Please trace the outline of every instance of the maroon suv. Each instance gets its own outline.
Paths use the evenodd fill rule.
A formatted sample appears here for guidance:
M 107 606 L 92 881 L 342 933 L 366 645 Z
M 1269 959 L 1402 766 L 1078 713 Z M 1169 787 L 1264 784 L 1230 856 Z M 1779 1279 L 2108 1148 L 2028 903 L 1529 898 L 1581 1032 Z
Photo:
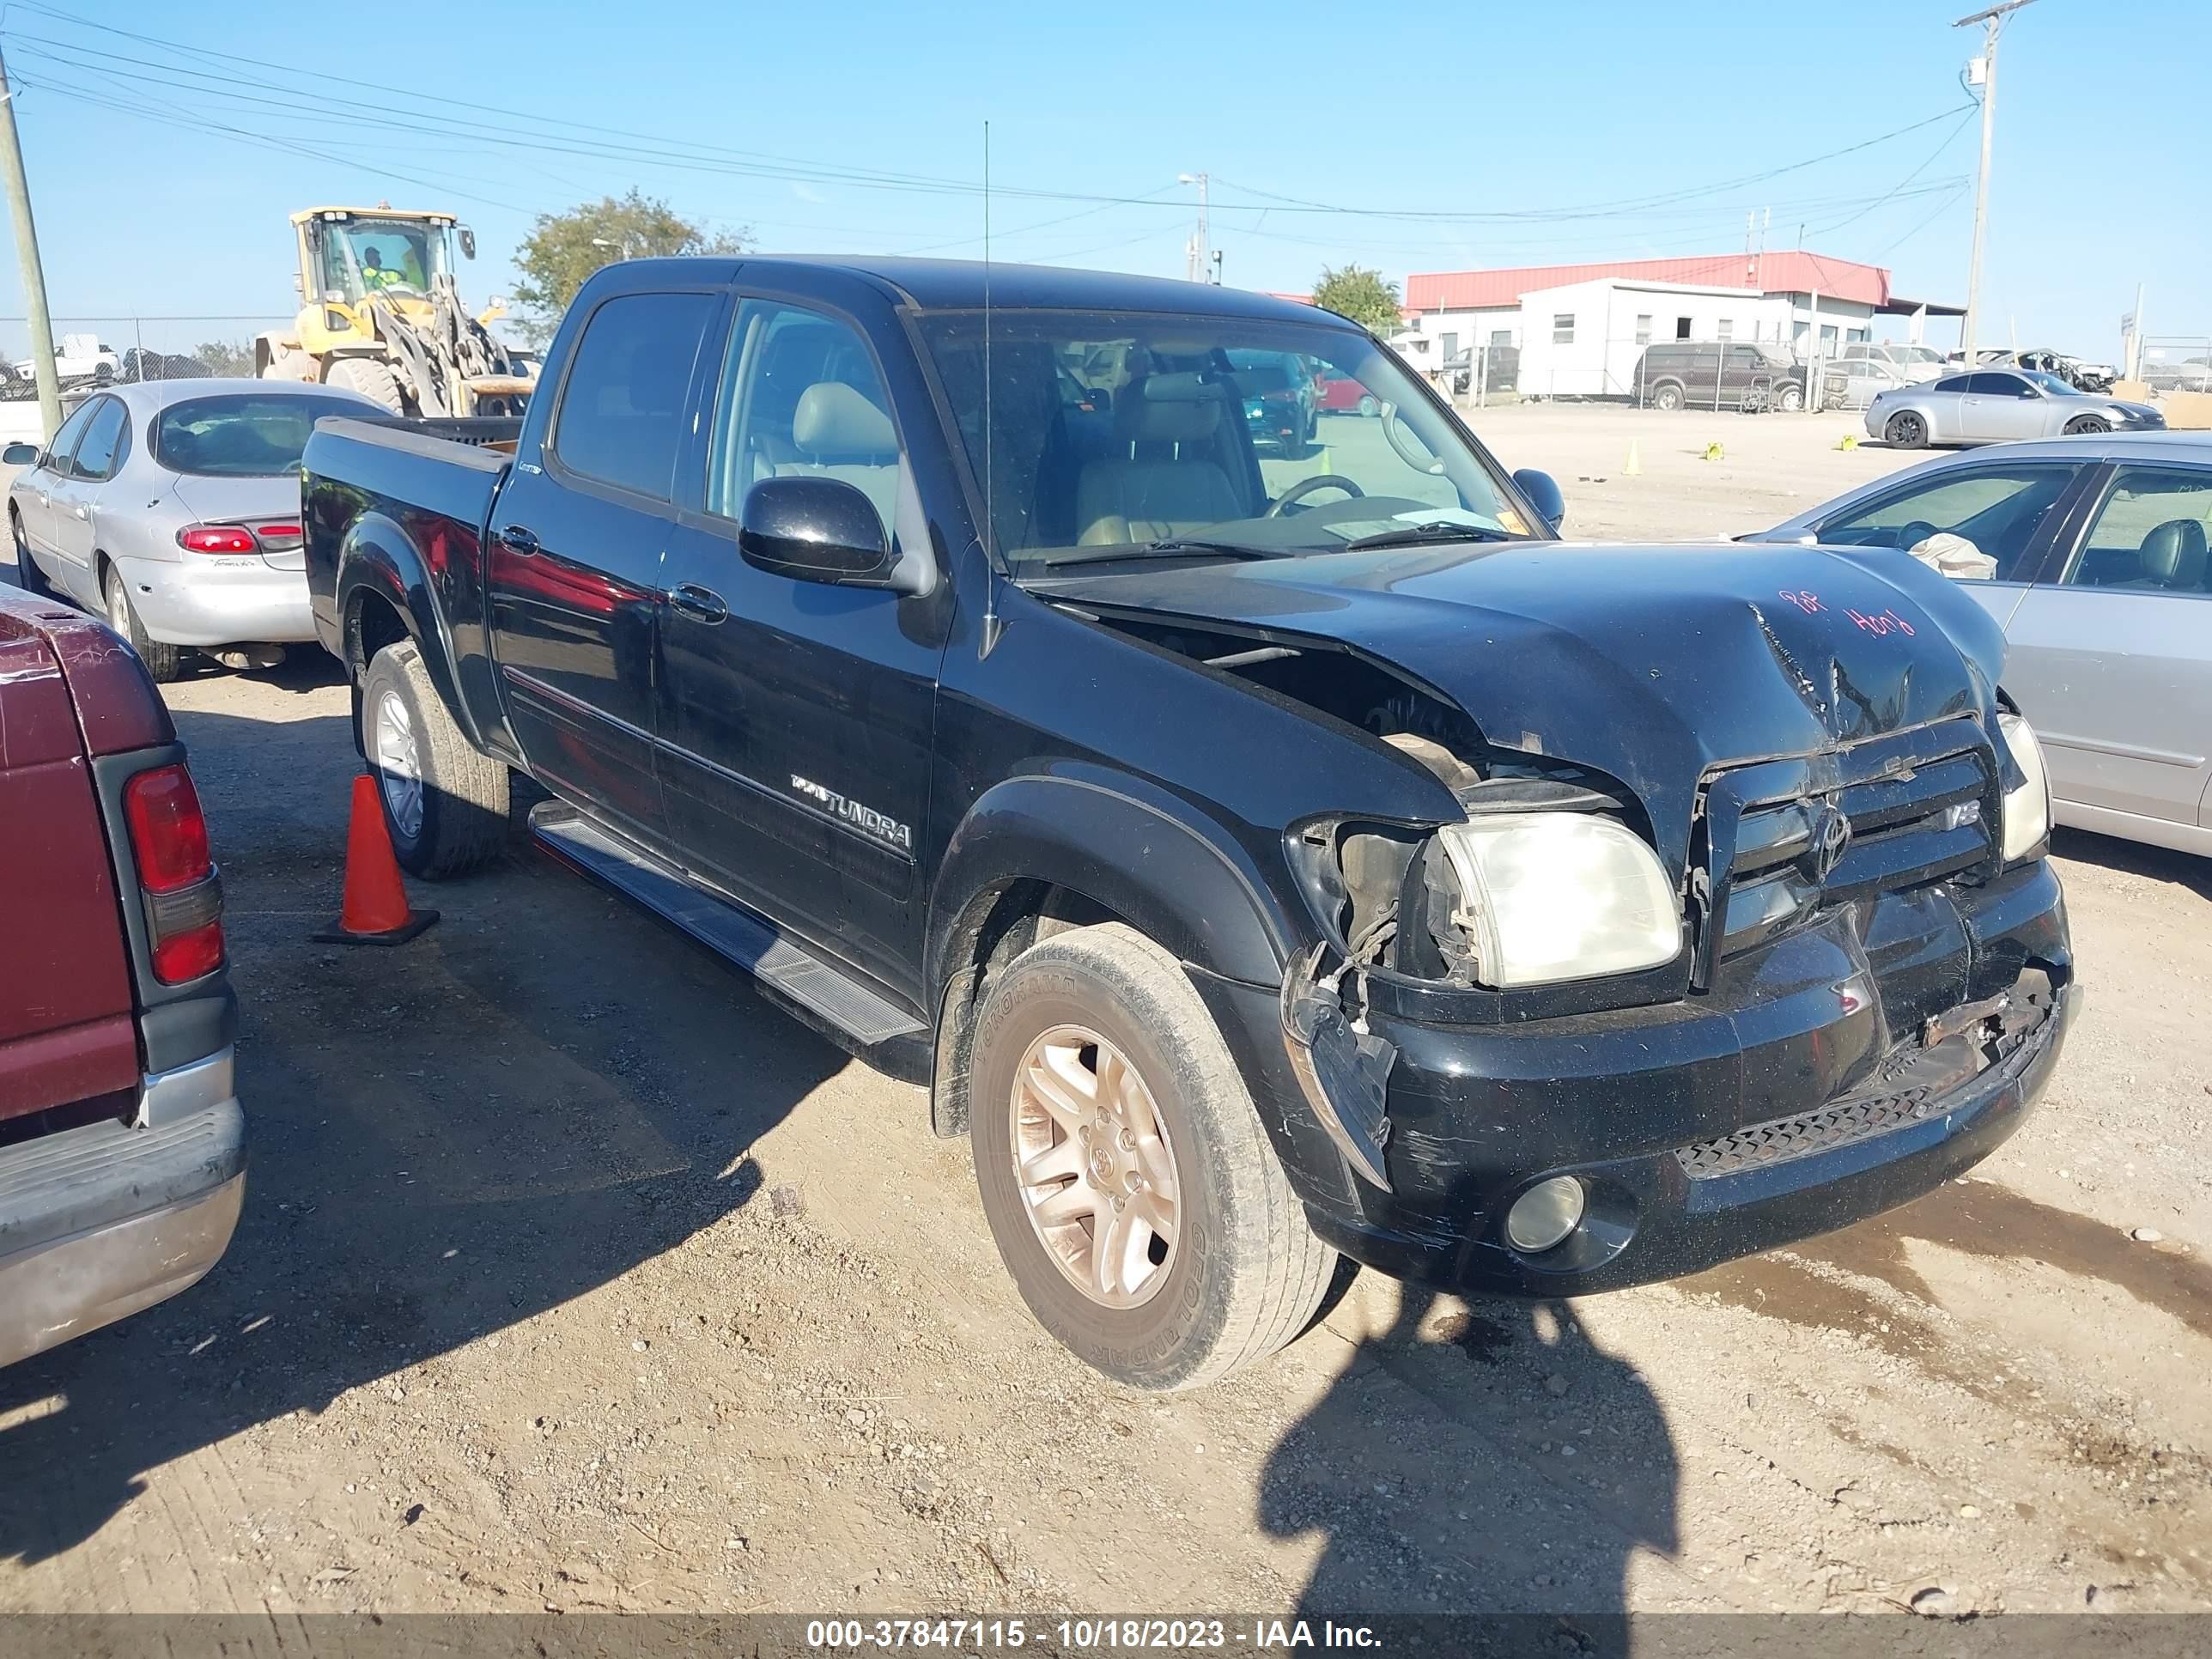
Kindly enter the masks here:
M 243 1118 L 234 1087 L 234 1001 L 226 975 L 221 890 L 197 793 L 167 711 L 138 658 L 105 625 L 51 601 L 0 586 L 0 1365 L 20 1359 L 161 1301 L 195 1283 L 222 1255 L 238 1218 L 244 1187 Z

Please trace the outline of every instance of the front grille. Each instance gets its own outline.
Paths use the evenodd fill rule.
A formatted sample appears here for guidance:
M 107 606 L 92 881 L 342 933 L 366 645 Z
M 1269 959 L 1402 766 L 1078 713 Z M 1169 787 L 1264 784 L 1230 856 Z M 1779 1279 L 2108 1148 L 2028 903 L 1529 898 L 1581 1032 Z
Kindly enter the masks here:
M 1834 903 L 1874 893 L 1900 890 L 1993 865 L 1999 802 L 1994 756 L 1977 721 L 1955 720 L 1918 731 L 1887 736 L 1826 755 L 1747 766 L 1719 774 L 1705 787 L 1706 873 L 1713 917 L 1703 966 L 1771 939 Z

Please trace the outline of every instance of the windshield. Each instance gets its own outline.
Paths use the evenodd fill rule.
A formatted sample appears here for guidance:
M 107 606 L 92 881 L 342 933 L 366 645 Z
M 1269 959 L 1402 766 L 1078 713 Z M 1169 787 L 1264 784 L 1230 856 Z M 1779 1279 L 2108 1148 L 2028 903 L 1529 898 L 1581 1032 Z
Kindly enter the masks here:
M 357 408 L 349 400 L 273 392 L 242 396 L 227 395 L 185 400 L 160 411 L 153 433 L 155 457 L 171 471 L 210 476 L 275 476 L 296 469 L 317 417 L 368 411 L 366 404 Z
M 447 228 L 421 221 L 363 216 L 344 221 L 324 221 L 320 260 L 325 289 L 340 291 L 348 301 L 358 301 L 370 292 L 390 289 L 416 296 L 427 294 L 430 277 L 449 270 Z
M 1219 317 L 1029 310 L 992 313 L 990 440 L 985 444 L 982 313 L 940 312 L 921 319 L 921 335 L 957 417 L 957 437 L 978 483 L 987 479 L 995 543 L 1016 574 L 1042 574 L 1057 566 L 1164 551 L 1282 556 L 1331 550 L 1378 535 L 1450 533 L 1426 528 L 1444 524 L 1469 538 L 1522 538 L 1546 532 L 1527 522 L 1492 463 L 1422 393 L 1398 360 L 1364 334 L 1339 325 Z M 1353 380 L 1375 405 L 1370 416 L 1356 412 L 1364 398 L 1320 394 L 1323 383 Z M 1079 402 L 1064 392 L 1071 380 L 1085 393 Z

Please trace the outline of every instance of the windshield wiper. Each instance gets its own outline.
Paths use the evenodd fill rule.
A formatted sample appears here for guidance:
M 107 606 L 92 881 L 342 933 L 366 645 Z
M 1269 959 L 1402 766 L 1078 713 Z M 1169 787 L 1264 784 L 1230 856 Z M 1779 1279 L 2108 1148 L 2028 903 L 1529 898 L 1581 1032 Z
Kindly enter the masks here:
M 1362 550 L 1454 542 L 1502 542 L 1517 539 L 1503 530 L 1448 521 L 1436 520 L 1409 525 L 1404 527 L 1353 538 L 1344 544 L 1342 550 Z
M 1142 559 L 1153 556 L 1214 556 L 1243 559 L 1260 559 L 1278 556 L 1278 551 L 1239 543 L 1191 538 L 1164 538 L 1143 544 L 1118 544 L 1073 558 L 1054 560 L 1044 562 L 1042 574 L 1048 574 L 1074 567 Z

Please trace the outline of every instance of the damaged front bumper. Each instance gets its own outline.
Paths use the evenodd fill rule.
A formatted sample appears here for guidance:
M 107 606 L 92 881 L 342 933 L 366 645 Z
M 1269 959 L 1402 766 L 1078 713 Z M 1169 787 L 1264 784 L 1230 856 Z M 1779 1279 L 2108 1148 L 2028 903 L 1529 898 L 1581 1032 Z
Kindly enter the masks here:
M 1905 1202 L 1984 1158 L 2016 1127 L 2052 1073 L 2077 1001 L 2062 895 L 2045 860 L 1988 882 L 1884 896 L 1734 959 L 1709 991 L 1674 1003 L 1507 1024 L 1447 1026 L 1346 1011 L 1335 981 L 1302 963 L 1245 1042 L 1277 1044 L 1304 1110 L 1283 1115 L 1315 1122 L 1344 1162 L 1333 1174 L 1315 1171 L 1310 1139 L 1292 1176 L 1322 1236 L 1357 1261 L 1401 1277 L 1471 1288 L 1566 1295 L 1664 1279 L 1838 1227 Z M 1527 1256 L 1505 1242 L 1502 1220 L 1516 1198 L 1538 1182 L 1565 1174 L 1581 1182 L 1587 1203 L 1583 1224 L 1555 1249 Z M 1256 1020 L 1261 1002 L 1215 988 L 1215 1010 Z

